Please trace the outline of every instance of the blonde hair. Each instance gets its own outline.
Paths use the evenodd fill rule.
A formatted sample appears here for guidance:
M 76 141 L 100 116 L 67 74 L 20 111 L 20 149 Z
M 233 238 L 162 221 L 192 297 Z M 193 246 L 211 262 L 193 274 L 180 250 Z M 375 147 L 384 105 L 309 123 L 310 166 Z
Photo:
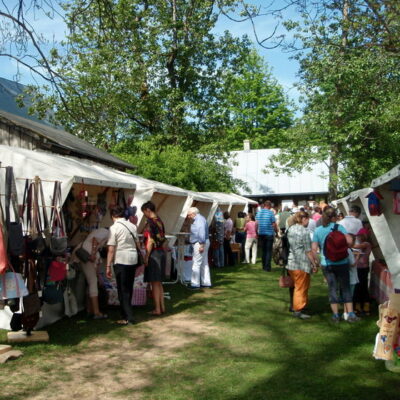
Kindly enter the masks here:
M 294 219 L 295 223 L 300 224 L 301 224 L 303 219 L 305 218 L 309 218 L 309 216 L 307 212 L 303 211 L 299 211 L 294 214 Z

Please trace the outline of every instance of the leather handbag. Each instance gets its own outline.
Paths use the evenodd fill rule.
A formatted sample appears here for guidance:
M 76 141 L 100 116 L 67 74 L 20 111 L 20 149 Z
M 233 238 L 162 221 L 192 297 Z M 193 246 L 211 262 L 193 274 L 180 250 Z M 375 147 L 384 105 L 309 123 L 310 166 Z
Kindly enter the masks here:
M 23 317 L 27 317 L 39 313 L 41 309 L 41 302 L 38 294 L 37 275 L 36 266 L 34 260 L 28 260 L 25 265 L 27 266 L 26 270 L 25 275 L 27 279 L 27 285 L 29 293 L 27 296 L 23 297 Z M 26 325 L 23 323 L 24 327 Z
M 75 252 L 76 257 L 81 261 L 81 262 L 86 263 L 90 260 L 91 255 L 90 254 L 87 250 L 82 247 L 83 246 L 83 242 L 81 245 Z
M 44 196 L 42 184 L 40 178 L 36 176 L 33 182 L 29 184 L 28 180 L 26 180 L 22 215 L 24 213 L 25 203 L 26 205 L 26 223 L 27 229 L 26 244 L 29 257 L 37 258 L 44 253 L 49 246 L 50 242 L 50 231 L 49 222 L 47 214 L 47 209 Z
M 62 284 L 61 281 L 54 284 L 49 284 L 44 287 L 43 294 L 42 298 L 44 302 L 51 305 L 61 303 L 64 301 L 64 289 Z
M 282 274 L 279 279 L 279 286 L 282 288 L 290 288 L 294 287 L 294 282 L 290 275 L 289 274 L 286 268 L 282 268 Z
M 18 210 L 17 191 L 12 167 L 6 167 L 5 201 L 6 224 L 8 232 L 8 250 L 11 255 L 16 256 L 22 256 L 24 253 L 24 248 L 23 231 L 22 224 Z M 10 205 L 12 209 L 14 214 L 14 220 L 15 221 L 11 222 Z

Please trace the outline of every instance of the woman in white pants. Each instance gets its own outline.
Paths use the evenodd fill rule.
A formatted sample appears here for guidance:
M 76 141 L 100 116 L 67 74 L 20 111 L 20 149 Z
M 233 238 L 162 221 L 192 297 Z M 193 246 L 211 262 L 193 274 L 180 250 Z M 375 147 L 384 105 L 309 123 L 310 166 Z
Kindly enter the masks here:
M 251 260 L 252 258 L 252 264 L 256 264 L 258 239 L 257 233 L 257 222 L 253 214 L 248 214 L 248 221 L 245 226 L 244 231 L 246 232 L 245 253 L 245 263 L 250 263 L 250 249 L 252 255 Z

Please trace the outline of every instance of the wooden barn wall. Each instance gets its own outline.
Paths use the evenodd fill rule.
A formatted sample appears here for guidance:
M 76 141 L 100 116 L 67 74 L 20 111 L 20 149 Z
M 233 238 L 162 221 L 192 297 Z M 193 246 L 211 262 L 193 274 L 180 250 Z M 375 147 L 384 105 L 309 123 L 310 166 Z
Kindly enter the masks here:
M 0 120 L 0 144 L 10 146 L 23 148 L 31 150 L 38 146 L 39 142 L 34 140 L 35 139 L 25 133 L 24 130 L 19 127 L 7 124 Z

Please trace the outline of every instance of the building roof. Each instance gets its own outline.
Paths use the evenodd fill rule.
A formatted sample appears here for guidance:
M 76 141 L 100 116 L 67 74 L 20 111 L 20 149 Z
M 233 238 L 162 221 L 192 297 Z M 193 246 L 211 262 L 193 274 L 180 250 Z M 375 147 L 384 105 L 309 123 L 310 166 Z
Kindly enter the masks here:
M 276 175 L 272 172 L 264 172 L 271 157 L 279 153 L 280 149 L 262 149 L 258 150 L 253 150 L 235 151 L 231 152 L 232 164 L 237 164 L 232 166 L 232 176 L 245 182 L 249 190 L 241 189 L 240 194 L 244 196 L 252 196 L 256 197 L 286 195 L 284 196 L 299 195 L 324 194 L 329 192 L 328 187 L 328 166 L 324 163 L 319 163 L 312 166 L 310 171 L 306 170 L 300 173 L 294 173 L 290 176 L 286 174 L 282 174 Z
M 16 102 L 16 97 L 22 95 L 25 86 L 15 82 L 0 77 L 0 119 L 24 129 L 27 134 L 40 139 L 43 144 L 43 148 L 58 153 L 71 155 L 77 157 L 89 159 L 107 164 L 117 168 L 130 169 L 136 168 L 128 163 L 114 156 L 67 132 L 52 125 L 48 121 L 40 120 L 34 116 L 29 115 L 28 110 L 29 106 L 20 108 Z M 29 105 L 29 97 L 24 99 L 25 103 Z

